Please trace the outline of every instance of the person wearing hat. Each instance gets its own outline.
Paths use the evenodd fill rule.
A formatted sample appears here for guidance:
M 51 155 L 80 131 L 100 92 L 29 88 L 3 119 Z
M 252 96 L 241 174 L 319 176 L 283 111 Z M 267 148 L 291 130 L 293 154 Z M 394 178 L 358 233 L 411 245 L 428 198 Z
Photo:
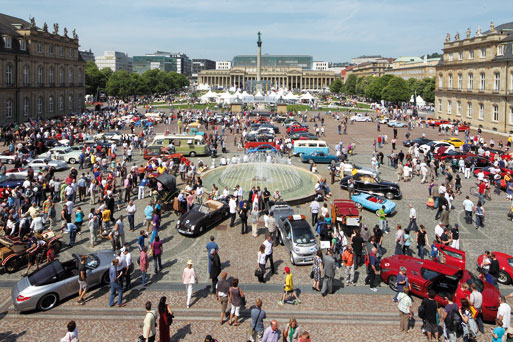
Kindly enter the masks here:
M 193 264 L 192 260 L 188 260 L 187 265 L 183 272 L 182 279 L 182 283 L 186 286 L 187 296 L 187 308 L 190 308 L 190 304 L 191 300 L 193 285 L 198 283 L 198 278 L 193 267 L 192 268 Z
M 295 291 L 294 292 L 293 276 L 289 267 L 286 266 L 284 269 L 286 276 L 282 298 L 278 303 L 279 305 L 283 305 L 286 299 L 292 295 L 300 305 L 301 302 L 297 295 Z

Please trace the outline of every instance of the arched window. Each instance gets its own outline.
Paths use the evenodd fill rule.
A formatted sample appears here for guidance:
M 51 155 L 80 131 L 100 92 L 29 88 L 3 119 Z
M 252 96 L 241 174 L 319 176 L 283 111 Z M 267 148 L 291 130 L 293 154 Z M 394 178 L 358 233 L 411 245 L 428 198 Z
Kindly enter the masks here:
M 54 100 L 53 96 L 50 96 L 49 99 L 49 108 L 48 108 L 50 113 L 53 113 L 54 111 Z
M 13 68 L 11 64 L 8 64 L 6 70 L 6 84 L 10 86 L 11 85 L 13 85 Z
M 71 111 L 73 111 L 74 104 L 73 101 L 73 96 L 71 95 L 69 95 L 68 100 L 69 104 L 69 108 L 67 108 Z
M 65 81 L 64 74 L 64 68 L 62 67 L 60 68 L 59 77 L 59 82 L 61 86 L 63 86 Z
M 40 115 L 42 114 L 43 110 L 43 99 L 42 97 L 38 97 L 37 102 L 37 114 Z
M 38 86 L 42 86 L 44 82 L 43 75 L 43 68 L 41 67 L 38 68 L 37 78 L 38 82 Z
M 29 66 L 25 65 L 23 69 L 23 84 L 26 86 L 28 86 L 30 82 L 30 70 Z
M 73 85 L 73 77 L 74 79 L 73 71 L 72 67 L 70 67 L 69 72 L 69 84 L 72 85 Z
M 23 103 L 23 115 L 25 116 L 29 116 L 30 112 L 30 99 L 27 97 L 25 97 Z
M 8 99 L 7 102 L 7 117 L 10 118 L 12 117 L 13 104 L 13 100 L 12 99 Z
M 80 68 L 78 71 L 77 77 L 78 79 L 78 85 L 82 85 L 83 80 L 82 71 Z
M 54 71 L 55 71 L 53 66 L 52 65 L 49 69 L 49 81 L 50 85 L 54 86 L 53 85 L 55 84 L 55 78 Z
M 61 94 L 61 96 L 59 96 L 59 109 L 61 112 L 64 111 L 64 98 Z

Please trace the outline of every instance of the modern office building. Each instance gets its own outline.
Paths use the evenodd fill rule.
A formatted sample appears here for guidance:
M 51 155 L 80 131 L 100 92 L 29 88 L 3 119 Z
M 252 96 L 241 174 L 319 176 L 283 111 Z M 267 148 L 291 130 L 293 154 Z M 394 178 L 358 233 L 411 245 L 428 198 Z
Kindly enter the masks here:
M 443 56 L 436 69 L 435 112 L 436 116 L 448 120 L 458 120 L 470 122 L 472 127 L 479 127 L 485 130 L 495 131 L 509 134 L 513 133 L 513 56 L 512 48 L 513 38 L 513 21 L 496 27 L 492 22 L 488 31 L 484 32 L 479 28 L 474 36 L 471 36 L 471 32 L 468 28 L 464 37 L 460 37 L 459 33 L 455 34 L 454 39 L 448 34 L 445 40 L 443 51 Z
M 191 77 L 192 71 L 192 62 L 186 54 L 182 53 L 178 52 L 180 53 L 174 53 L 170 55 L 170 56 L 176 60 L 176 72 L 179 73 L 183 74 L 188 77 Z
M 312 66 L 312 70 L 319 70 L 317 71 L 324 70 L 328 70 L 329 66 L 329 63 L 327 62 L 318 61 L 314 61 Z
M 216 68 L 216 62 L 211 60 L 205 59 L 193 59 L 192 62 L 192 76 L 193 81 L 197 81 L 198 74 L 203 70 L 215 70 Z
M 16 122 L 21 123 L 30 119 L 55 117 L 83 111 L 85 94 L 84 77 L 85 63 L 78 53 L 79 43 L 78 37 L 74 30 L 69 36 L 66 28 L 59 34 L 59 24 L 53 24 L 53 31 L 49 30 L 46 23 L 41 27 L 36 26 L 35 19 L 30 22 L 0 13 L 0 117 L 3 123 Z
M 304 70 L 311 70 L 313 66 L 313 57 L 305 55 L 271 55 L 265 54 L 261 56 L 261 64 L 262 68 L 271 67 L 276 67 L 280 68 L 287 67 L 298 67 Z M 256 67 L 257 63 L 257 55 L 238 55 L 233 58 L 232 63 L 232 67 Z
M 375 55 L 369 56 L 364 55 L 362 56 L 356 57 L 351 59 L 351 64 L 357 65 L 360 64 L 372 62 L 375 62 L 376 60 L 383 59 L 383 57 L 379 55 Z
M 132 73 L 132 62 L 133 64 L 132 58 L 125 53 L 116 51 L 105 51 L 103 56 L 95 56 L 95 62 L 97 66 L 100 70 L 104 68 L 109 68 L 113 71 L 125 70 Z
M 218 70 L 230 70 L 232 66 L 232 62 L 230 61 L 216 61 L 216 65 L 215 69 Z
M 79 50 L 79 54 L 82 59 L 86 62 L 91 61 L 94 63 L 95 61 L 95 56 L 93 52 L 92 52 L 90 48 L 89 51 L 83 51 Z
M 426 57 L 423 59 L 419 57 L 399 57 L 390 64 L 390 68 L 384 73 L 400 77 L 406 80 L 412 78 L 419 80 L 421 79 L 435 77 L 436 71 L 436 66 L 440 60 L 440 58 L 428 58 Z
M 157 69 L 166 72 L 166 73 L 172 71 L 177 72 L 177 63 L 176 59 L 171 57 L 168 55 L 161 55 L 150 54 L 143 56 L 133 56 L 133 71 L 141 75 L 148 70 L 152 70 Z

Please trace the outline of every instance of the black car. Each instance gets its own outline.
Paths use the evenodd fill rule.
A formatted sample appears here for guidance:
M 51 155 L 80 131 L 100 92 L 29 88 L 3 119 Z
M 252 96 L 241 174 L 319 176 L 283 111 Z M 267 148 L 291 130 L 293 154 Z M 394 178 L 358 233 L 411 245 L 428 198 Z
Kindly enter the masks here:
M 210 228 L 215 226 L 221 222 L 229 216 L 229 208 L 226 202 L 211 200 L 209 200 L 200 205 L 196 204 L 187 212 L 181 216 L 177 222 L 176 228 L 179 233 L 184 235 L 191 236 L 202 234 Z
M 255 130 L 259 128 L 269 128 L 273 130 L 275 134 L 278 134 L 279 132 L 279 127 L 276 126 L 268 123 L 264 123 L 260 124 L 255 124 L 251 125 L 251 130 Z
M 353 176 L 348 176 L 343 178 L 340 183 L 341 188 L 347 190 L 348 182 L 351 177 L 353 177 L 355 184 L 355 191 L 359 192 L 363 192 L 373 194 L 377 194 L 385 197 L 390 200 L 395 199 L 400 199 L 402 195 L 399 185 L 397 183 L 381 180 L 378 175 L 362 174 L 357 173 Z
M 293 140 L 298 140 L 304 137 L 305 138 L 308 140 L 320 140 L 318 139 L 320 138 L 315 135 L 308 132 L 296 132 L 289 136 Z
M 418 144 L 418 146 L 420 146 L 424 144 L 426 144 L 432 141 L 431 139 L 423 138 L 425 137 L 422 137 L 414 139 L 409 140 L 409 139 L 403 141 L 403 146 L 408 147 Z
M 490 161 L 486 158 L 478 156 L 470 156 L 472 157 L 467 157 L 465 160 L 465 162 L 470 161 L 471 163 L 475 163 L 475 169 L 479 169 L 484 168 L 490 166 Z

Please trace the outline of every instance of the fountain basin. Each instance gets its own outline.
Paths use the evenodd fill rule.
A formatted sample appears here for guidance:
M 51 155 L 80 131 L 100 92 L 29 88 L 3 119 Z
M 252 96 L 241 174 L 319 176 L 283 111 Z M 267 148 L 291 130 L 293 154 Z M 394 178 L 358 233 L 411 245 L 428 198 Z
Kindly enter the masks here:
M 233 164 L 216 168 L 205 172 L 202 176 L 203 185 L 209 192 L 212 188 L 212 184 L 216 184 L 221 194 L 226 185 L 231 193 L 236 185 L 240 185 L 244 192 L 244 197 L 253 186 L 259 186 L 263 190 L 266 186 L 271 194 L 278 188 L 283 198 L 289 205 L 294 205 L 304 203 L 312 200 L 315 194 L 314 189 L 315 185 L 318 181 L 320 177 L 307 170 L 292 165 L 262 162 L 248 162 L 250 163 Z

